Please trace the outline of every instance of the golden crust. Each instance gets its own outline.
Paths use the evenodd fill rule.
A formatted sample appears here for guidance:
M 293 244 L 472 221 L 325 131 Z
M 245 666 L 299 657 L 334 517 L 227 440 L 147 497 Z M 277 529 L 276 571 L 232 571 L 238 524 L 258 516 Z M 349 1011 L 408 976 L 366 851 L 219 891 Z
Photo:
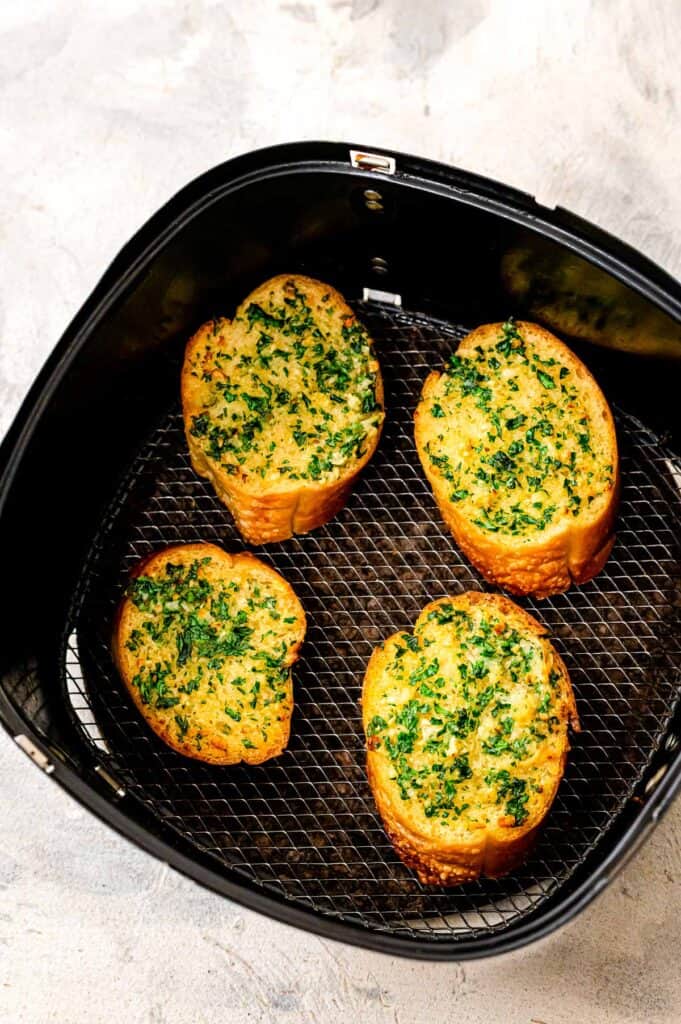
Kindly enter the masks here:
M 620 492 L 619 462 L 616 435 L 611 411 L 596 381 L 584 365 L 570 349 L 546 330 L 535 324 L 518 321 L 517 328 L 546 354 L 556 356 L 576 374 L 583 392 L 588 395 L 594 415 L 602 418 L 607 438 L 604 460 L 613 465 L 612 483 L 604 500 L 575 516 L 566 516 L 532 540 L 489 532 L 474 523 L 461 506 L 449 498 L 450 487 L 428 458 L 425 448 L 434 430 L 426 412 L 429 400 L 433 397 L 443 375 L 434 371 L 426 379 L 414 417 L 416 445 L 423 468 L 442 516 L 461 550 L 487 580 L 516 595 L 533 595 L 540 598 L 563 592 L 572 585 L 585 583 L 596 575 L 606 563 L 614 542 L 614 527 Z M 457 351 L 462 357 L 471 354 L 478 345 L 484 347 L 497 339 L 502 328 L 501 323 L 479 327 L 464 338 Z
M 158 710 L 143 701 L 139 687 L 132 682 L 143 667 L 143 657 L 139 651 L 131 651 L 127 645 L 133 631 L 149 615 L 141 614 L 127 595 L 120 604 L 114 625 L 112 647 L 113 658 L 122 679 L 137 708 L 152 730 L 170 747 L 183 755 L 216 765 L 231 765 L 242 761 L 250 765 L 259 764 L 282 753 L 288 742 L 294 701 L 290 669 L 297 659 L 306 631 L 305 613 L 291 585 L 273 569 L 248 552 L 230 554 L 211 543 L 194 543 L 168 547 L 151 555 L 139 563 L 131 575 L 131 581 L 141 576 L 160 579 L 168 563 L 185 566 L 206 557 L 211 557 L 209 579 L 229 585 L 255 579 L 274 593 L 281 617 L 293 618 L 288 631 L 292 639 L 281 667 L 290 671 L 284 684 L 285 694 L 277 706 L 277 719 L 269 723 L 266 740 L 262 735 L 264 719 L 260 709 L 249 723 L 227 735 L 220 729 L 214 708 L 224 704 L 226 692 L 218 685 L 215 699 L 206 706 L 205 694 L 200 690 L 185 696 L 181 704 L 169 711 Z M 190 724 L 184 736 L 180 735 L 174 723 L 178 710 Z M 198 731 L 202 735 L 199 748 L 195 738 Z M 168 645 L 168 657 L 173 652 Z
M 374 650 L 365 673 L 362 697 L 363 724 L 367 739 L 367 771 L 370 786 L 387 834 L 400 858 L 414 870 L 423 884 L 451 886 L 474 880 L 481 876 L 498 877 L 515 869 L 522 861 L 531 847 L 554 799 L 564 771 L 569 747 L 567 728 L 580 729 L 575 700 L 565 664 L 546 638 L 546 630 L 534 618 L 503 595 L 469 592 L 458 596 L 443 598 L 426 606 L 417 619 L 415 631 L 428 620 L 429 614 L 445 603 L 467 612 L 477 608 L 491 611 L 524 635 L 541 638 L 550 666 L 560 678 L 555 713 L 560 723 L 558 739 L 549 750 L 539 750 L 534 762 L 541 767 L 543 791 L 534 801 L 528 819 L 518 827 L 502 817 L 497 823 L 475 824 L 458 821 L 450 826 L 439 825 L 414 809 L 414 800 L 403 800 L 391 772 L 391 762 L 382 748 L 373 746 L 370 725 L 374 716 L 384 711 L 381 696 L 388 666 L 394 655 L 394 646 L 404 635 L 396 634 Z M 438 654 L 437 645 L 428 647 L 429 654 Z
M 191 420 L 203 410 L 203 387 L 191 371 L 192 362 L 199 357 L 214 324 L 210 322 L 203 325 L 189 341 L 186 351 L 181 380 L 182 407 L 186 434 L 192 465 L 199 475 L 209 480 L 221 501 L 228 507 L 242 536 L 252 544 L 274 543 L 318 528 L 335 516 L 344 506 L 361 472 L 373 456 L 380 438 L 383 422 L 368 440 L 366 450 L 360 457 L 347 464 L 338 478 L 330 481 L 289 481 L 287 486 L 273 487 L 254 477 L 240 477 L 228 472 L 216 461 L 208 456 L 190 430 Z M 279 275 L 260 285 L 240 305 L 235 317 L 243 316 L 250 303 L 260 303 L 273 293 L 282 293 L 291 283 L 306 296 L 311 305 L 318 305 L 324 296 L 331 296 L 327 305 L 354 322 L 355 315 L 340 293 L 330 286 L 302 275 Z M 371 369 L 376 375 L 375 396 L 382 409 L 384 399 L 383 384 L 378 361 L 372 358 Z M 229 328 L 230 322 L 223 319 L 222 324 Z

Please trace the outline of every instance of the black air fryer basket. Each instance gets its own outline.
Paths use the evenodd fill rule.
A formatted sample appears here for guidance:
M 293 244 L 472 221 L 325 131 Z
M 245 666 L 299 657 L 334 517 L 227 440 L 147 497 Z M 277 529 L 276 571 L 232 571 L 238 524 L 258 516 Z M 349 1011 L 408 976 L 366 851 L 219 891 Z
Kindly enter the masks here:
M 389 952 L 435 959 L 463 959 L 518 947 L 566 922 L 607 884 L 670 803 L 680 781 L 681 581 L 681 287 L 636 252 L 565 211 L 544 209 L 529 196 L 466 173 L 409 156 L 377 154 L 340 144 L 304 143 L 260 151 L 216 167 L 180 192 L 126 246 L 73 321 L 31 391 L 1 449 L 0 521 L 5 596 L 0 717 L 12 737 L 41 768 L 120 833 L 206 886 L 259 911 L 323 935 Z M 567 339 L 595 373 L 615 412 L 622 460 L 623 491 L 616 546 L 604 570 L 589 584 L 548 600 L 520 602 L 546 624 L 571 674 L 582 722 L 557 798 L 530 859 L 513 875 L 448 890 L 422 886 L 395 855 L 381 828 L 365 777 L 359 699 L 363 671 L 373 646 L 396 630 L 409 628 L 428 600 L 487 585 L 462 557 L 440 520 L 414 452 L 412 416 L 422 382 L 470 328 L 511 315 L 539 320 Z M 207 540 L 235 551 L 243 546 L 227 511 L 190 468 L 181 426 L 178 383 L 184 343 L 205 318 L 230 313 L 254 285 L 280 272 L 301 272 L 329 282 L 345 293 L 374 337 L 385 376 L 387 421 L 380 447 L 343 512 L 321 530 L 256 551 L 294 585 L 309 618 L 308 637 L 294 675 L 296 705 L 289 750 L 261 767 L 215 768 L 185 759 L 162 744 L 138 716 L 117 678 L 109 650 L 112 617 L 130 569 L 141 556 L 171 543 Z

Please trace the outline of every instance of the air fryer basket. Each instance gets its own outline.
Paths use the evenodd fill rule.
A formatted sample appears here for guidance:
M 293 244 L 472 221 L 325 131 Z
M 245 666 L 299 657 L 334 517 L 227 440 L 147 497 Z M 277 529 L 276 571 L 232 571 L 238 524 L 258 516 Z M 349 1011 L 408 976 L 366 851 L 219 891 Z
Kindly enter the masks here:
M 154 218 L 119 256 L 48 362 L 3 446 L 2 531 L 9 608 L 0 691 L 0 714 L 11 735 L 53 777 L 118 830 L 202 883 L 259 910 L 311 930 L 386 951 L 443 959 L 486 955 L 528 942 L 568 919 L 603 887 L 668 805 L 681 779 L 677 698 L 681 681 L 681 465 L 678 409 L 680 288 L 642 257 L 561 211 L 545 211 L 526 196 L 456 171 L 403 156 L 357 159 L 341 144 L 303 144 L 266 150 L 221 166 L 188 187 Z M 423 379 L 475 324 L 529 311 L 541 299 L 547 320 L 547 267 L 577 259 L 589 294 L 578 296 L 582 319 L 610 349 L 574 344 L 593 369 L 614 407 L 622 459 L 623 492 L 616 547 L 604 571 L 587 585 L 546 601 L 522 602 L 548 626 L 573 680 L 582 722 L 559 793 L 531 858 L 512 876 L 449 890 L 421 886 L 397 858 L 384 835 L 366 784 L 358 697 L 371 647 L 397 629 L 409 628 L 425 603 L 444 594 L 488 587 L 462 557 L 443 527 L 416 458 L 410 422 Z M 255 551 L 291 581 L 308 613 L 309 633 L 295 673 L 296 708 L 289 750 L 260 768 L 217 768 L 188 761 L 164 746 L 143 724 L 116 677 L 109 650 L 112 617 L 130 569 L 140 557 L 167 544 L 204 539 L 235 550 L 243 545 L 226 510 L 190 468 L 183 437 L 177 383 L 184 343 L 191 329 L 211 314 L 228 313 L 254 283 L 287 269 L 332 281 L 347 294 L 376 341 L 385 376 L 388 418 L 380 448 L 344 511 L 324 529 Z M 543 276 L 520 299 L 502 272 L 510 252 L 537 253 Z M 641 319 L 664 337 L 668 359 L 625 351 Z M 588 320 L 600 287 L 612 300 Z

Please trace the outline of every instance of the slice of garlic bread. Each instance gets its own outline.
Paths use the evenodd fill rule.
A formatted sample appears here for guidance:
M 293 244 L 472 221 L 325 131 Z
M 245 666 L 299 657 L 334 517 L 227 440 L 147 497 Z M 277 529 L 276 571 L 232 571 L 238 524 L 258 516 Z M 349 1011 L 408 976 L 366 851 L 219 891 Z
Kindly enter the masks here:
M 281 754 L 288 742 L 293 704 L 291 669 L 305 634 L 305 614 L 291 586 L 275 571 L 249 553 L 232 555 L 211 544 L 198 543 L 171 547 L 156 553 L 138 565 L 119 610 L 114 632 L 113 653 L 119 672 L 139 711 L 156 734 L 177 752 L 212 764 L 227 765 L 242 761 L 254 765 Z
M 330 286 L 300 275 L 284 275 L 271 279 L 253 291 L 238 308 L 234 320 L 216 320 L 203 325 L 188 344 L 182 376 L 182 397 L 186 434 L 194 470 L 210 480 L 219 497 L 231 511 L 241 535 L 253 544 L 280 541 L 323 525 L 342 509 L 358 476 L 376 449 L 384 420 L 382 380 L 371 339 L 341 295 Z
M 537 621 L 504 596 L 471 592 L 430 603 L 420 614 L 413 633 L 397 633 L 374 650 L 365 675 L 362 702 L 369 782 L 384 826 L 399 856 L 425 884 L 456 885 L 484 875 L 496 877 L 514 869 L 527 853 L 551 805 L 564 771 L 568 749 L 568 725 L 580 727 L 567 670 Z
M 443 373 L 432 372 L 426 380 L 415 416 L 415 436 L 418 453 L 441 513 L 461 549 L 486 578 L 513 593 L 546 597 L 588 580 L 603 568 L 611 549 L 619 489 L 618 450 L 613 420 L 608 404 L 591 374 L 571 350 L 546 330 L 529 322 L 482 325 L 465 337 Z

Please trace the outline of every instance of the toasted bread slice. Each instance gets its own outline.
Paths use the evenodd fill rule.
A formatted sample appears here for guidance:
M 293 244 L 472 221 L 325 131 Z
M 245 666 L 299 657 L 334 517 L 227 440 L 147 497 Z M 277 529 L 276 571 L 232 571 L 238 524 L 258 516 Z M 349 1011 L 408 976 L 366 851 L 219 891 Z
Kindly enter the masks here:
M 169 547 L 152 555 L 137 567 L 118 613 L 114 631 L 113 653 L 119 672 L 139 711 L 156 734 L 177 752 L 212 764 L 229 765 L 242 761 L 254 765 L 281 754 L 288 742 L 293 702 L 291 671 L 305 634 L 305 614 L 291 586 L 275 571 L 249 553 L 232 555 L 211 544 L 198 543 Z
M 486 578 L 514 594 L 552 595 L 591 579 L 604 566 L 614 542 L 613 531 L 619 492 L 619 462 L 614 424 L 608 404 L 593 377 L 579 359 L 551 333 L 533 323 L 511 321 L 479 327 L 465 337 L 445 371 L 427 376 L 415 415 L 415 439 L 420 458 L 442 516 L 461 549 Z
M 371 339 L 341 295 L 330 286 L 300 275 L 284 275 L 271 279 L 253 291 L 238 308 L 234 320 L 214 320 L 201 327 L 188 344 L 182 376 L 182 404 L 191 461 L 197 473 L 209 479 L 221 501 L 231 510 L 240 533 L 254 545 L 280 541 L 322 526 L 342 509 L 358 476 L 376 449 L 384 420 L 382 380 Z
M 384 826 L 399 856 L 425 884 L 456 885 L 484 876 L 499 876 L 513 870 L 527 853 L 551 805 L 564 771 L 568 749 L 567 726 L 580 727 L 567 670 L 537 621 L 504 596 L 471 592 L 429 603 L 420 614 L 413 633 L 397 633 L 374 650 L 365 675 L 362 700 L 369 782 Z

